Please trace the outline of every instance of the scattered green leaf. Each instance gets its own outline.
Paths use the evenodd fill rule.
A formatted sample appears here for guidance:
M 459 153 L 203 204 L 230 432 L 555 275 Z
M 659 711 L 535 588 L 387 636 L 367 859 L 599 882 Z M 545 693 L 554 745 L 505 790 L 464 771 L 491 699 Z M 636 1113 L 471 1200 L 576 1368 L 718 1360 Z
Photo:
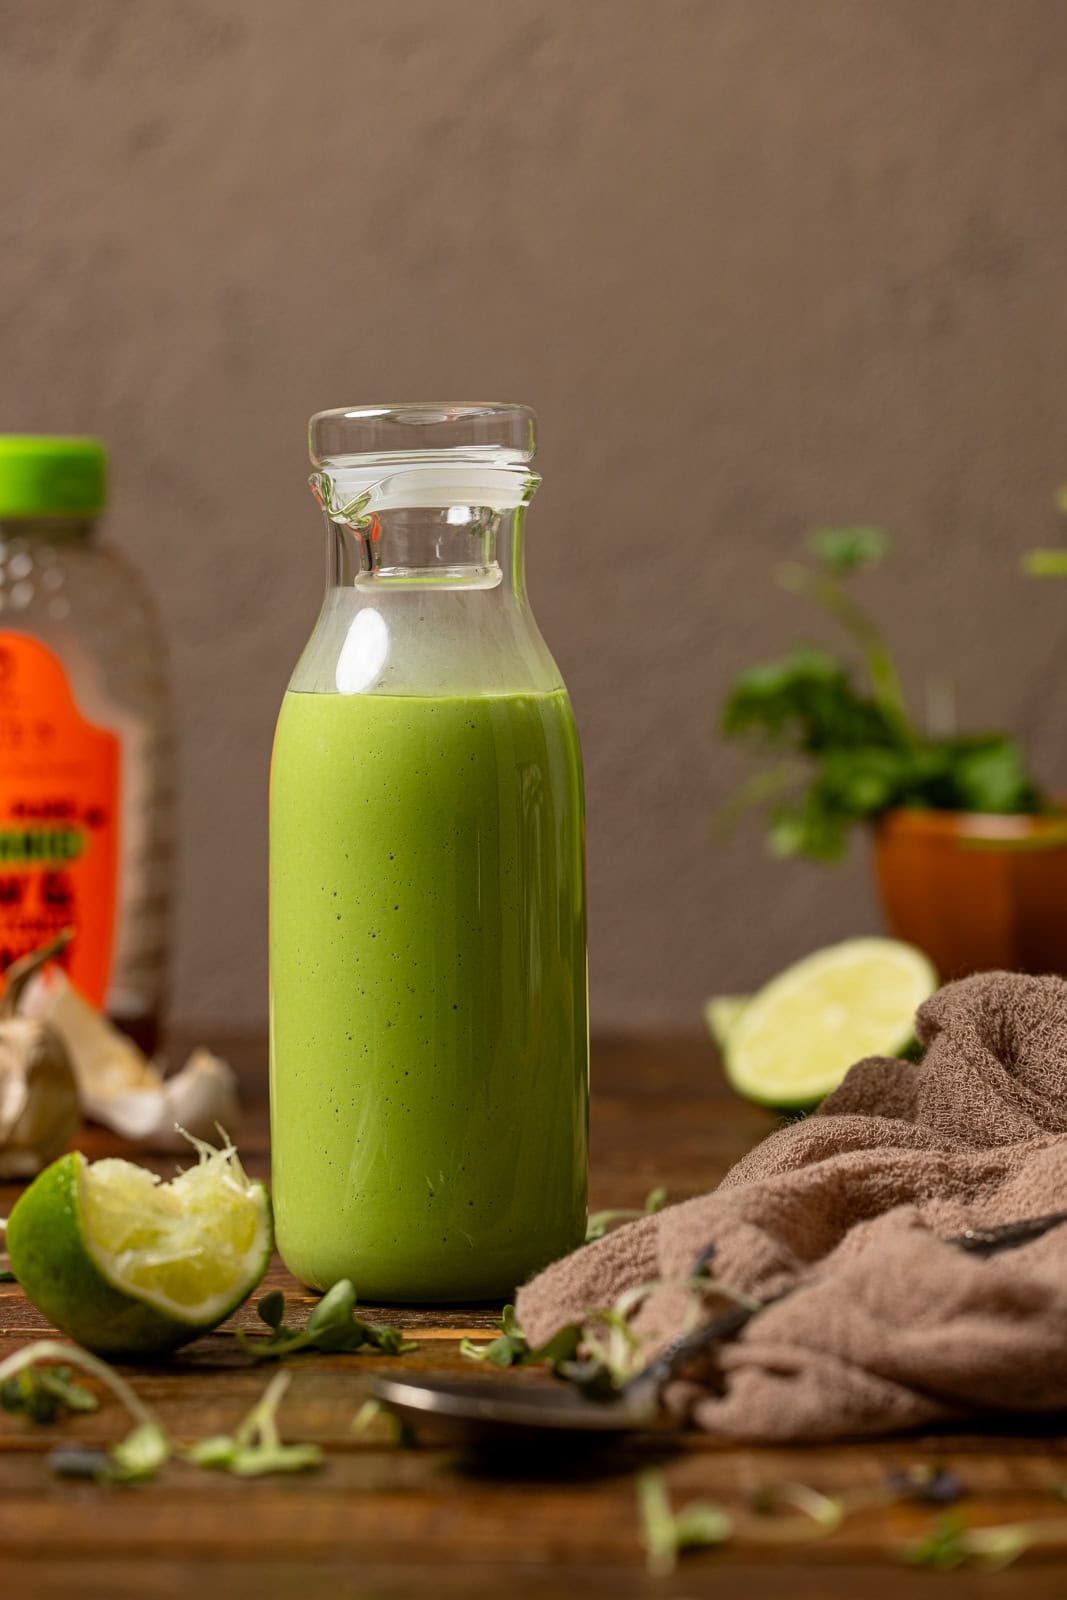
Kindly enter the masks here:
M 24 1413 L 33 1422 L 46 1425 L 54 1422 L 62 1411 L 85 1412 L 97 1410 L 99 1402 L 92 1392 L 72 1379 L 71 1367 L 27 1367 L 0 1386 L 0 1408 L 9 1413 Z
M 285 1303 L 283 1294 L 276 1290 L 265 1295 L 257 1305 L 257 1314 L 271 1331 L 269 1336 L 252 1338 L 240 1331 L 237 1336 L 242 1348 L 256 1360 L 280 1359 L 305 1349 L 333 1352 L 352 1352 L 367 1349 L 390 1355 L 404 1354 L 417 1348 L 417 1343 L 405 1339 L 400 1329 L 368 1323 L 355 1316 L 356 1291 L 350 1280 L 339 1280 L 323 1297 L 313 1309 L 302 1327 L 289 1327 L 284 1323 Z

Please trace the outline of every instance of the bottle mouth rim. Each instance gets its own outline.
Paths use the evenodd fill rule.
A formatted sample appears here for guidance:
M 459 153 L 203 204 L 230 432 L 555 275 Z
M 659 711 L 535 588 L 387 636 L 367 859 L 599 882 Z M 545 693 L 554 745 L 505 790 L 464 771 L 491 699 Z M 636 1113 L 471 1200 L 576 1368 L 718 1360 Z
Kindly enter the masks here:
M 428 402 L 423 401 L 336 408 L 314 414 L 309 421 L 309 456 L 315 467 L 342 462 L 379 466 L 452 461 L 460 457 L 484 463 L 490 459 L 500 465 L 524 465 L 532 460 L 536 451 L 536 415 L 530 406 L 508 402 Z

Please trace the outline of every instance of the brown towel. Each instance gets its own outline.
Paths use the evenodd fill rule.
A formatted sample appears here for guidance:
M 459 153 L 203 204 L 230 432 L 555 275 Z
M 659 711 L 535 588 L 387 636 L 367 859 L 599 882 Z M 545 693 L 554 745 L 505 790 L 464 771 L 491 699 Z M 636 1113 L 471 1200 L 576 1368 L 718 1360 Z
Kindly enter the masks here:
M 762 1299 L 792 1287 L 789 1297 L 757 1314 L 736 1342 L 722 1346 L 688 1382 L 671 1385 L 666 1402 L 710 1432 L 742 1439 L 811 1440 L 876 1433 L 985 1415 L 1067 1408 L 1067 1225 L 989 1260 L 966 1254 L 944 1239 L 964 1229 L 1067 1209 L 1067 981 L 992 972 L 948 985 L 919 1009 L 916 1034 L 927 1050 L 921 1065 L 876 1058 L 859 1062 L 813 1116 L 773 1133 L 734 1168 L 716 1191 L 633 1223 L 549 1267 L 519 1292 L 517 1318 L 533 1343 L 611 1303 L 625 1288 L 652 1280 L 685 1278 L 704 1249 L 713 1245 L 716 1278 Z M 650 1355 L 678 1332 L 691 1301 L 679 1289 L 661 1288 L 651 1293 L 632 1324 Z

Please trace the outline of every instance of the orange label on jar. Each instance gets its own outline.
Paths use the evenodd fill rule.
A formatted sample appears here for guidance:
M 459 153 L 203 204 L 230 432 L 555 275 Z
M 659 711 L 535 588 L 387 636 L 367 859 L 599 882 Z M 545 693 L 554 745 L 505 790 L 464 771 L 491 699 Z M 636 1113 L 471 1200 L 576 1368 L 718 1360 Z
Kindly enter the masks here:
M 59 958 L 75 986 L 98 1008 L 104 1005 L 110 971 L 115 920 L 119 833 L 120 744 L 116 734 L 87 722 L 76 704 L 64 665 L 47 647 L 25 634 L 0 630 L 0 971 L 68 926 L 75 928 L 75 938 Z

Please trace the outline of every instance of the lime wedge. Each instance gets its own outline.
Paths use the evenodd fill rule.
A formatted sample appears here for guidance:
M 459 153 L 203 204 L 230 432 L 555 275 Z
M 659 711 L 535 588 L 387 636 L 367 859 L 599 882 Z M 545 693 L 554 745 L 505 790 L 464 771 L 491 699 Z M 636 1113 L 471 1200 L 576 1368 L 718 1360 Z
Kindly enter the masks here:
M 786 969 L 749 1000 L 727 1031 L 724 1068 L 732 1087 L 748 1099 L 780 1109 L 808 1109 L 839 1085 L 851 1064 L 869 1055 L 895 1056 L 912 1042 L 914 1011 L 937 989 L 937 974 L 927 957 L 915 947 L 890 939 L 863 937 L 820 950 Z
M 272 1213 L 265 1185 L 248 1180 L 231 1145 L 218 1151 L 198 1142 L 200 1162 L 166 1184 L 142 1167 L 117 1158 L 88 1163 L 78 1151 L 60 1158 L 39 1175 L 14 1206 L 7 1227 L 7 1247 L 13 1271 L 28 1298 L 57 1328 L 88 1348 L 102 1354 L 156 1353 L 176 1348 L 216 1326 L 246 1299 L 265 1274 L 273 1244 Z

